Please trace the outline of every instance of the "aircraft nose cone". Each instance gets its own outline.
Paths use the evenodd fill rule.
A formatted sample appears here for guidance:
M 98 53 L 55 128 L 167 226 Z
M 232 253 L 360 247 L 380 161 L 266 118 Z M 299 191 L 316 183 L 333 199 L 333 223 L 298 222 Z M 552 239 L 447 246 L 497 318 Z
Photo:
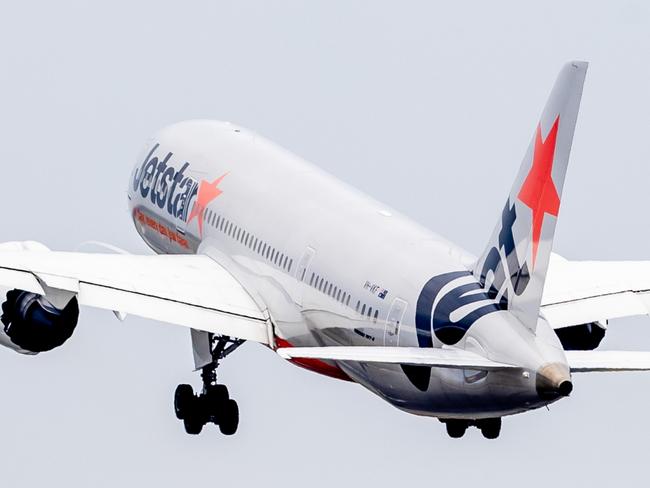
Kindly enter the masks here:
M 566 364 L 558 363 L 552 363 L 544 366 L 537 371 L 536 376 L 536 389 L 539 396 L 544 399 L 555 399 L 561 397 L 569 396 L 572 391 L 573 387 L 571 380 L 569 369 Z

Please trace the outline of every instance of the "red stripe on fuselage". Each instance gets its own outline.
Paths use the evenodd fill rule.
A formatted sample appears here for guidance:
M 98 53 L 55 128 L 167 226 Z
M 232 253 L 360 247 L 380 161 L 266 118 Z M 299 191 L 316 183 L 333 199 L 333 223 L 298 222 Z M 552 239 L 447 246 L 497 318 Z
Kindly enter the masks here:
M 346 381 L 353 381 L 345 372 L 338 367 L 327 363 L 319 359 L 303 358 L 288 359 L 289 361 L 296 365 L 317 373 L 334 378 Z M 278 348 L 287 348 L 294 347 L 293 345 L 284 339 L 276 337 L 275 340 Z

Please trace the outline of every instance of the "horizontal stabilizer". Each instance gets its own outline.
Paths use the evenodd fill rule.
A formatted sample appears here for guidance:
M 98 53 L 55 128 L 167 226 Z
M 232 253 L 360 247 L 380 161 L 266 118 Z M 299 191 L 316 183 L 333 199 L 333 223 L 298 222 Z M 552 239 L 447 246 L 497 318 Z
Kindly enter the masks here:
M 650 352 L 632 351 L 566 351 L 566 355 L 570 368 L 572 372 L 604 372 L 627 371 L 650 371 Z
M 333 346 L 329 347 L 309 347 L 279 348 L 277 351 L 279 355 L 286 359 L 305 358 L 338 361 L 350 361 L 366 363 L 384 363 L 464 369 L 465 368 L 487 370 L 510 368 L 515 366 L 492 361 L 474 353 L 458 349 L 425 348 L 411 347 L 384 347 L 362 346 L 350 347 Z

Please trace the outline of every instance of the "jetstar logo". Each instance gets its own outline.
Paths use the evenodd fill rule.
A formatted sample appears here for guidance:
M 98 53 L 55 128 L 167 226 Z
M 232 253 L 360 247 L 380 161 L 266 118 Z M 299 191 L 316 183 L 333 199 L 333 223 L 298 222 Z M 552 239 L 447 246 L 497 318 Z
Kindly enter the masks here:
M 189 223 L 196 217 L 198 222 L 199 236 L 202 237 L 203 231 L 204 214 L 207 206 L 211 202 L 224 192 L 218 188 L 219 183 L 227 176 L 227 172 L 212 182 L 201 180 L 197 197 L 187 221 Z
M 190 209 L 190 204 L 198 192 L 199 184 L 195 179 L 185 174 L 190 163 L 186 162 L 178 170 L 169 163 L 174 153 L 168 152 L 162 160 L 155 154 L 160 145 L 155 143 L 140 167 L 134 172 L 133 190 L 140 193 L 143 199 L 148 199 L 162 210 L 166 210 L 171 216 L 187 222 Z
M 497 243 L 489 249 L 477 280 L 469 271 L 450 272 L 433 277 L 425 285 L 419 296 L 416 309 L 416 331 L 420 347 L 433 347 L 432 332 L 443 344 L 452 345 L 457 343 L 478 319 L 488 314 L 509 308 L 509 290 L 517 297 L 523 295 L 531 280 L 531 269 L 526 261 L 520 262 L 516 250 L 517 243 L 529 237 L 515 234 L 515 223 L 517 219 L 517 207 L 509 197 L 503 209 Z M 535 135 L 532 165 L 517 195 L 517 199 L 532 211 L 532 228 L 529 235 L 532 247 L 532 270 L 536 263 L 543 222 L 545 215 L 558 216 L 560 199 L 552 177 L 553 164 L 559 123 L 559 115 L 555 120 L 546 138 L 542 139 L 541 126 L 538 125 Z M 489 274 L 492 280 L 488 284 Z
M 552 177 L 553 163 L 559 123 L 559 115 L 555 120 L 546 138 L 542 141 L 541 126 L 538 125 L 535 136 L 534 153 L 532 166 L 518 194 L 518 199 L 531 209 L 533 217 L 532 238 L 532 267 L 535 267 L 544 216 L 548 214 L 557 217 L 559 211 L 560 199 Z

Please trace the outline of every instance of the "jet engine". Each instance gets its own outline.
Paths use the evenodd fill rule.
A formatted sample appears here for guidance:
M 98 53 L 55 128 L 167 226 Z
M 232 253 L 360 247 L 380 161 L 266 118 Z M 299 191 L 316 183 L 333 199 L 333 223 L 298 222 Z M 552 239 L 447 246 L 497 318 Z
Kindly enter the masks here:
M 70 338 L 78 322 L 79 308 L 76 297 L 72 297 L 63 308 L 57 308 L 43 296 L 23 290 L 14 289 L 7 292 L 0 317 L 0 344 L 24 354 L 35 354 L 53 349 L 60 346 Z
M 564 349 L 568 351 L 573 350 L 595 350 L 600 344 L 605 335 L 606 330 L 606 326 L 597 321 L 592 323 L 583 324 L 556 329 L 555 331 Z

